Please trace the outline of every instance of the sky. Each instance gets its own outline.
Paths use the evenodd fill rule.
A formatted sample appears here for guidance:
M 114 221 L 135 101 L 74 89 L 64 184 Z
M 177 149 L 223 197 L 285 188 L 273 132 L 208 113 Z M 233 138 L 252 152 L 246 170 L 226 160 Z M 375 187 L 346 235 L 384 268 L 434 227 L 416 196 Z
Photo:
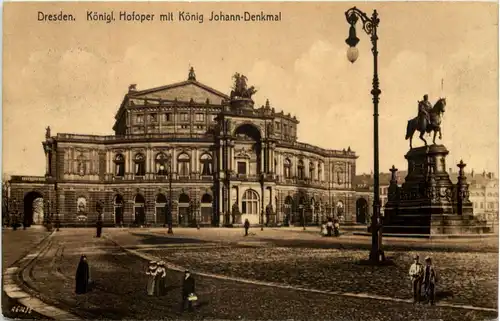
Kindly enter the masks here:
M 393 165 L 402 170 L 408 168 L 403 155 L 410 149 L 404 138 L 407 121 L 417 115 L 417 102 L 427 93 L 433 105 L 439 97 L 446 97 L 447 103 L 442 126 L 443 139 L 439 142 L 448 147 L 447 167 L 455 169 L 461 158 L 467 165 L 466 170 L 498 172 L 498 8 L 496 3 L 428 2 L 349 3 L 345 2 L 275 3 L 91 3 L 4 3 L 3 92 L 3 172 L 16 175 L 44 175 L 45 164 L 42 143 L 48 125 L 53 133 L 72 133 L 106 135 L 113 134 L 114 116 L 130 84 L 135 83 L 140 90 L 186 80 L 190 65 L 195 68 L 198 81 L 228 94 L 232 84 L 231 76 L 236 72 L 247 75 L 249 84 L 259 89 L 254 97 L 257 107 L 269 99 L 272 107 L 296 115 L 299 121 L 298 140 L 329 149 L 351 148 L 358 154 L 357 173 L 370 173 L 373 167 L 373 105 L 371 95 L 373 64 L 370 39 L 357 22 L 359 58 L 353 65 L 346 59 L 348 28 L 344 12 L 354 5 L 369 14 L 375 9 L 379 12 L 379 73 L 381 94 L 379 108 L 380 170 L 386 172 Z M 86 10 L 102 12 L 132 11 L 156 14 L 183 11 L 204 13 L 205 22 L 162 22 L 136 23 L 117 21 L 110 23 L 86 21 Z M 207 22 L 211 11 L 282 13 L 282 22 Z M 73 22 L 37 22 L 38 11 L 56 13 L 62 10 L 77 17 Z M 414 146 L 422 145 L 415 133 Z

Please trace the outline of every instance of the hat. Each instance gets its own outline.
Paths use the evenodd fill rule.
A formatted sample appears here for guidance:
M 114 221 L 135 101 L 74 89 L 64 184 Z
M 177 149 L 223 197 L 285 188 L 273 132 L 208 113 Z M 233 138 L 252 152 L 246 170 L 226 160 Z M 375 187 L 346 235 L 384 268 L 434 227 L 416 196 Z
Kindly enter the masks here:
M 185 273 L 189 273 L 191 272 L 187 269 L 186 268 Z
M 418 255 L 414 255 L 413 258 L 415 260 L 419 259 L 419 256 Z
M 425 259 L 425 261 L 431 261 L 431 257 L 427 256 Z
M 149 264 L 152 265 L 157 265 L 157 262 L 155 261 L 150 261 Z
M 165 264 L 165 262 L 164 261 L 160 261 L 159 260 L 158 265 L 164 266 Z

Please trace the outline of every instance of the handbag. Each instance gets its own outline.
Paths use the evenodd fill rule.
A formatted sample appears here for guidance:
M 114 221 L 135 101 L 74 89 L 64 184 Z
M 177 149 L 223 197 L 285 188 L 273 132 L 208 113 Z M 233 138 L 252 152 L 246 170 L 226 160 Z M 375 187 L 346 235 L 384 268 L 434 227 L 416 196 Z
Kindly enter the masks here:
M 188 301 L 196 301 L 198 300 L 197 296 L 193 293 L 190 293 L 188 296 Z

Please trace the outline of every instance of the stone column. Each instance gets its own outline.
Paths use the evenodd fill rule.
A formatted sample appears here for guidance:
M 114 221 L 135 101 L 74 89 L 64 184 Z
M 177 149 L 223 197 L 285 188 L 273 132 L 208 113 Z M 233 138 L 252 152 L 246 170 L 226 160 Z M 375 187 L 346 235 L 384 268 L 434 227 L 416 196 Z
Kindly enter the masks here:
M 263 140 L 261 140 L 261 144 L 260 157 L 260 172 L 263 173 L 264 171 L 264 164 L 265 160 L 264 153 L 265 145 Z

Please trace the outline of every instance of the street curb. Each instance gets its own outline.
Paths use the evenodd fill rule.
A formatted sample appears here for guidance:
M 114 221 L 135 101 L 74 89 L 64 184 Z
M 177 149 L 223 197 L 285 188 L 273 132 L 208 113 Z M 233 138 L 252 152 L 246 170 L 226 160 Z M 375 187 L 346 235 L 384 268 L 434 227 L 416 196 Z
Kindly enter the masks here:
M 8 297 L 19 304 L 24 306 L 30 310 L 50 319 L 79 320 L 82 318 L 77 317 L 70 313 L 48 304 L 37 298 L 23 291 L 21 283 L 24 281 L 24 271 L 29 266 L 40 256 L 46 247 L 48 241 L 52 238 L 56 231 L 53 231 L 29 251 L 27 255 L 13 263 L 6 271 L 3 275 L 3 291 Z
M 195 275 L 222 280 L 238 282 L 243 283 L 270 287 L 315 293 L 321 294 L 342 296 L 377 300 L 382 301 L 388 301 L 413 304 L 413 300 L 409 299 L 402 299 L 383 296 L 373 295 L 365 293 L 351 293 L 336 291 L 329 291 L 305 288 L 270 282 L 253 280 L 241 278 L 201 272 L 198 272 L 191 268 L 190 269 L 191 273 Z M 170 263 L 166 259 L 156 256 L 151 255 L 127 248 L 121 245 L 112 238 L 108 236 L 104 236 L 123 250 L 136 256 L 148 261 L 160 259 L 164 261 L 167 268 L 174 271 L 180 272 L 184 272 L 186 268 Z M 497 312 L 497 309 L 472 306 L 468 305 L 461 305 L 446 303 L 436 303 L 435 306 L 440 307 L 480 311 L 493 312 Z

